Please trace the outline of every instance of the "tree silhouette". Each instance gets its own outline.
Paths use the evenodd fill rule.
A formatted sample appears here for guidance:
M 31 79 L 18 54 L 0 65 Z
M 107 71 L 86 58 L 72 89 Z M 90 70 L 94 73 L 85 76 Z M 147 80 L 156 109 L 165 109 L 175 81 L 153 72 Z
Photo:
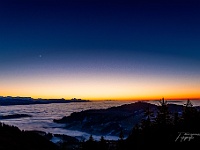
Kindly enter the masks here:
M 185 105 L 184 103 L 184 107 L 182 115 L 183 126 L 184 125 L 182 130 L 187 131 L 199 131 L 198 128 L 200 124 L 200 122 L 199 118 L 200 118 L 198 110 L 194 107 L 193 106 L 192 102 L 188 99 L 186 103 Z
M 108 150 L 108 145 L 106 141 L 102 135 L 98 144 L 98 146 L 99 150 Z
M 94 139 L 92 135 L 90 135 L 89 139 L 85 142 L 83 143 L 82 148 L 84 150 L 92 150 L 97 149 L 97 143 Z
M 119 134 L 119 140 L 124 140 L 124 134 L 122 129 Z
M 88 141 L 91 142 L 95 141 L 94 140 L 93 136 L 91 134 Z
M 159 124 L 160 127 L 166 127 L 170 122 L 170 114 L 168 109 L 168 105 L 167 101 L 163 100 L 165 99 L 163 97 L 162 100 L 161 100 L 159 105 L 158 106 L 158 110 L 156 119 L 156 123 Z
M 145 109 L 144 114 L 145 118 L 143 119 L 142 120 L 141 126 L 143 130 L 149 129 L 152 123 L 153 118 L 154 120 L 154 115 L 153 111 L 151 111 L 149 106 Z

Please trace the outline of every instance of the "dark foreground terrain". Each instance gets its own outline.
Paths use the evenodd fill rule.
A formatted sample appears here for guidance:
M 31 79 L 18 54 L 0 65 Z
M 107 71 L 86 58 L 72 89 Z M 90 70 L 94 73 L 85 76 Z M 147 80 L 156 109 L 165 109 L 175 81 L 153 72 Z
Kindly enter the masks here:
M 56 150 L 59 148 L 55 144 L 51 142 L 46 138 L 34 132 L 28 131 L 22 131 L 17 128 L 18 127 L 11 126 L 1 123 L 0 124 L 0 150 L 48 150 Z
M 142 121 L 146 119 L 146 114 L 147 109 L 151 110 L 151 120 L 155 117 L 158 111 L 158 109 L 157 105 L 139 101 L 140 102 L 134 102 L 130 104 L 126 104 L 121 106 L 108 108 L 109 109 L 92 109 L 79 112 L 75 112 L 70 115 L 71 116 L 66 116 L 60 119 L 55 119 L 54 122 L 59 123 L 65 124 L 65 128 L 71 130 L 76 130 L 83 131 L 89 133 L 93 135 L 112 136 L 119 136 L 120 132 L 123 131 L 124 137 L 127 137 L 130 133 L 135 125 Z M 168 104 L 167 107 L 171 114 L 176 113 L 181 114 L 183 110 L 183 106 L 179 105 L 172 104 Z M 158 103 L 159 105 L 159 100 Z
M 88 110 L 77 113 L 72 113 L 71 116 L 65 117 L 59 120 L 53 120 L 56 122 L 61 123 L 65 123 L 67 128 L 77 129 L 87 131 L 89 131 L 91 134 L 90 138 L 86 141 L 82 142 L 81 149 L 86 150 L 93 150 L 91 149 L 99 150 L 134 150 L 155 149 L 153 150 L 162 149 L 194 149 L 199 148 L 200 138 L 200 111 L 199 107 L 194 107 L 189 99 L 185 105 L 168 104 L 163 98 L 158 105 L 154 105 L 144 102 L 137 102 L 132 104 L 128 104 L 117 107 L 113 107 L 108 109 L 98 110 Z M 111 132 L 116 135 L 118 134 L 119 138 L 117 141 L 113 141 L 105 140 L 103 136 L 104 132 L 107 134 Z M 92 133 L 101 133 L 102 131 L 102 136 L 101 140 L 97 141 L 93 139 Z
M 113 141 L 104 139 L 103 134 L 99 141 L 94 140 L 92 133 L 89 139 L 80 141 L 74 138 L 68 136 L 62 135 L 41 134 L 40 132 L 21 131 L 16 127 L 6 125 L 1 123 L 0 126 L 0 150 L 13 150 L 17 149 L 24 150 L 85 150 L 142 150 L 151 149 L 155 150 L 166 149 L 199 149 L 200 137 L 200 112 L 199 107 L 193 107 L 192 103 L 188 100 L 184 106 L 168 104 L 163 98 L 158 106 L 142 102 L 115 107 L 103 110 L 91 110 L 83 111 L 79 113 L 75 113 L 70 116 L 68 116 L 54 122 L 65 123 L 67 127 L 70 122 L 74 125 L 74 121 L 81 126 L 89 123 L 86 128 L 90 129 L 89 125 L 94 128 L 99 127 L 98 132 L 100 135 L 100 127 L 106 126 L 108 121 L 111 123 L 110 130 L 114 129 L 119 130 L 118 134 L 119 140 Z M 124 130 L 126 122 L 122 120 L 130 121 L 132 125 L 129 134 L 127 134 L 128 130 Z M 51 142 L 52 136 L 58 137 L 63 140 L 55 144 Z M 112 122 L 119 123 L 119 128 L 112 127 Z M 138 114 L 141 118 L 135 120 L 134 117 L 138 118 Z M 101 126 L 97 125 L 101 123 Z M 131 119 L 134 119 L 132 122 Z

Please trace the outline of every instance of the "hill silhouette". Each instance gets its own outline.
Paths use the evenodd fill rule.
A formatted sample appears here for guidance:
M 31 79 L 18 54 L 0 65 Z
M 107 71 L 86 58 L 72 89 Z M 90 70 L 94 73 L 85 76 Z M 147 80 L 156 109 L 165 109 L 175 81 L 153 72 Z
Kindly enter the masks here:
M 58 147 L 53 143 L 44 137 L 34 132 L 30 131 L 21 131 L 18 127 L 12 126 L 7 125 L 3 123 L 0 123 L 0 150 L 47 150 L 58 150 Z
M 182 108 L 181 112 L 179 111 L 172 111 L 177 109 L 169 108 L 173 105 L 169 105 L 163 98 L 157 108 L 156 114 L 152 111 L 150 107 L 145 108 L 145 117 L 139 122 L 135 125 L 127 138 L 124 138 L 123 131 L 119 134 L 119 140 L 114 142 L 113 141 L 105 140 L 101 139 L 100 141 L 95 141 L 92 136 L 85 142 L 83 142 L 83 150 L 90 150 L 94 149 L 99 150 L 105 149 L 103 150 L 142 150 L 151 149 L 155 150 L 168 149 L 184 149 L 182 150 L 190 149 L 194 149 L 199 148 L 200 136 L 200 114 L 199 107 L 193 107 L 193 106 L 189 99 L 186 104 L 180 108 Z
M 159 108 L 157 105 L 146 102 L 141 101 L 137 101 L 130 104 L 125 104 L 120 106 L 108 108 L 109 109 L 92 109 L 79 112 L 75 112 L 70 115 L 71 116 L 66 116 L 60 119 L 54 119 L 54 122 L 58 123 L 62 123 L 65 124 L 65 128 L 71 130 L 77 130 L 86 132 L 90 134 L 97 135 L 107 136 L 109 135 L 114 136 L 118 136 L 120 133 L 122 129 L 123 131 L 124 137 L 127 137 L 130 133 L 133 127 L 134 126 L 138 123 L 145 119 L 146 117 L 145 113 L 147 108 L 151 110 L 152 112 L 153 117 L 151 119 L 156 116 L 157 113 Z M 182 113 L 184 106 L 180 105 L 172 104 L 167 104 L 168 107 L 167 107 L 169 111 L 173 114 L 174 113 Z

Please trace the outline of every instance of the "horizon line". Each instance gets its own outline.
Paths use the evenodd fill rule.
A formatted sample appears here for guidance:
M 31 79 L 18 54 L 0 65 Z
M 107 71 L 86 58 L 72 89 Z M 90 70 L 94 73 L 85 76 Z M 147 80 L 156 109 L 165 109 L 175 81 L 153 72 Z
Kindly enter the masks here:
M 162 100 L 164 98 L 166 100 L 200 100 L 200 98 L 196 98 L 198 97 L 194 98 L 191 97 L 185 98 L 186 97 L 182 98 L 167 98 L 163 97 L 159 98 L 148 98 L 150 99 L 144 98 L 130 98 L 126 99 L 128 98 L 120 99 L 122 98 L 118 99 L 117 98 L 115 99 L 108 99 L 110 98 L 106 99 L 86 99 L 78 98 L 74 97 L 70 99 L 71 98 L 52 98 L 54 97 L 50 98 L 36 98 L 29 96 L 14 96 L 9 95 L 5 96 L 0 96 L 0 98 L 4 98 L 2 97 L 7 98 L 5 97 L 9 98 L 7 97 L 16 98 L 29 98 L 37 100 L 39 99 L 48 100 L 54 99 L 54 100 L 58 99 L 56 100 L 70 100 L 74 99 L 81 100 L 99 101 L 141 101 L 139 100 L 144 101 L 158 100 Z

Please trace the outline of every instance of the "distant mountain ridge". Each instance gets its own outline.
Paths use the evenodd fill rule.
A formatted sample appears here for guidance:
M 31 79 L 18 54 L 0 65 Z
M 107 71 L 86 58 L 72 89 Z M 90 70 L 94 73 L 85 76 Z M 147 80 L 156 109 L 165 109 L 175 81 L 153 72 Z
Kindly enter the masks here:
M 74 98 L 70 100 L 62 99 L 64 98 L 60 99 L 34 99 L 30 97 L 14 97 L 8 96 L 6 97 L 0 96 L 0 104 L 1 106 L 14 105 L 23 105 L 38 104 L 43 104 L 58 103 L 62 103 L 77 102 L 89 102 L 89 100 L 85 100 L 79 99 Z

